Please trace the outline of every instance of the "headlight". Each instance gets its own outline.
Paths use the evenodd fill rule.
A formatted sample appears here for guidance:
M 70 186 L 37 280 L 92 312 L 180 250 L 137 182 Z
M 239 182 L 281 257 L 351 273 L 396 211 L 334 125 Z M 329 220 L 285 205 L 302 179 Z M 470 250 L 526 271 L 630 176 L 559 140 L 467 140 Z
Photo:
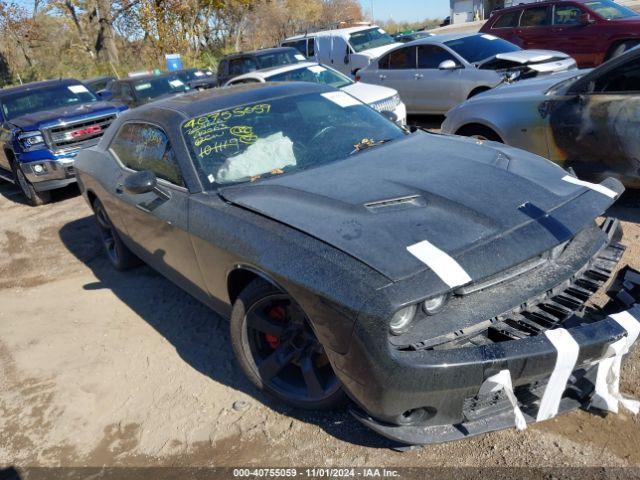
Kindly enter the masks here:
M 428 315 L 434 315 L 441 311 L 446 304 L 448 299 L 447 293 L 442 295 L 425 300 L 422 305 L 423 311 Z
M 415 315 L 417 309 L 416 305 L 411 305 L 403 308 L 394 314 L 390 322 L 390 329 L 391 333 L 395 335 L 399 335 L 403 333 L 407 330 Z
M 19 135 L 18 134 L 18 139 L 26 149 L 31 149 L 40 146 L 44 144 L 44 139 L 40 131 L 32 131 L 30 132 L 25 132 Z
M 373 103 L 372 102 L 371 107 L 378 111 L 392 111 L 396 109 L 401 102 L 400 96 L 397 94 L 393 96 Z

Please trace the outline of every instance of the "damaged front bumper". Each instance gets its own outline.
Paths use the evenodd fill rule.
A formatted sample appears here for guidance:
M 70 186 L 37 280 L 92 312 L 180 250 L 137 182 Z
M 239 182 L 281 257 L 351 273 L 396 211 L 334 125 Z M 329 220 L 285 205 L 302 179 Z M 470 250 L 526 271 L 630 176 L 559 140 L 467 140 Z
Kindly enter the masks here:
M 538 318 L 529 311 L 520 316 L 523 324 L 507 323 L 491 325 L 495 335 L 513 336 L 477 346 L 468 343 L 461 348 L 428 349 L 396 352 L 394 372 L 370 370 L 367 385 L 348 385 L 356 402 L 379 381 L 384 378 L 384 391 L 378 391 L 377 398 L 352 408 L 352 414 L 365 425 L 382 435 L 403 444 L 418 445 L 456 440 L 516 425 L 516 414 L 505 390 L 481 393 L 482 386 L 487 380 L 506 370 L 510 375 L 517 404 L 527 423 L 537 421 L 541 401 L 560 357 L 558 349 L 542 331 L 519 336 L 519 330 L 544 323 L 544 314 Z M 578 307 L 559 323 L 548 329 L 565 329 L 578 346 L 578 352 L 567 381 L 562 382 L 563 392 L 557 406 L 557 413 L 579 408 L 591 408 L 600 362 L 611 355 L 610 347 L 631 334 L 610 315 L 623 311 L 640 323 L 640 307 L 635 305 L 640 297 L 640 275 L 629 268 L 619 273 L 608 289 L 609 302 L 604 308 Z M 548 292 L 549 304 L 559 308 L 597 275 L 601 286 L 609 279 L 599 267 L 598 260 L 616 265 L 623 249 L 611 239 L 618 227 L 610 222 L 609 243 L 598 255 L 591 267 L 579 273 L 560 291 Z M 397 410 L 407 408 L 402 415 L 397 415 Z M 375 417 L 368 412 L 380 412 Z

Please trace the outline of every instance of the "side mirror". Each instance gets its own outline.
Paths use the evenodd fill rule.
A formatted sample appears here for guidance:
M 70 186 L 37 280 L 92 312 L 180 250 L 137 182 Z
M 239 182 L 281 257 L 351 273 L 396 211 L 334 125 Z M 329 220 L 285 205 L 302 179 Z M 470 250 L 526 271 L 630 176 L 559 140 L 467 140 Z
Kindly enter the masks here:
M 386 110 L 384 110 L 380 112 L 382 116 L 383 116 L 392 122 L 396 123 L 398 122 L 398 118 L 396 114 L 392 111 Z
M 157 185 L 157 179 L 155 174 L 150 171 L 140 171 L 129 175 L 124 179 L 123 186 L 126 192 L 134 195 L 148 193 L 154 191 Z
M 100 100 L 107 101 L 109 101 L 113 99 L 113 95 L 111 91 L 107 90 L 101 90 L 97 92 L 96 93 L 96 94 Z
M 441 62 L 438 67 L 439 70 L 454 70 L 459 68 L 458 64 L 455 61 L 451 60 L 446 60 L 442 62 Z
M 586 26 L 595 23 L 595 22 L 589 13 L 584 13 L 580 15 L 579 19 L 580 25 Z

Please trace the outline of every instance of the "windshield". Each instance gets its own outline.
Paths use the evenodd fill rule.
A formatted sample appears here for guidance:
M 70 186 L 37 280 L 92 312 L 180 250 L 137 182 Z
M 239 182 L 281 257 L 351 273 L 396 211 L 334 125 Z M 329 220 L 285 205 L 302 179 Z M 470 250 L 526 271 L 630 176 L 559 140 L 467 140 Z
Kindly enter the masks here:
M 492 35 L 483 34 L 479 34 L 445 42 L 445 45 L 452 49 L 469 63 L 476 63 L 501 53 L 520 51 L 521 48 L 507 41 L 501 39 Z
M 138 99 L 143 102 L 147 102 L 153 99 L 164 95 L 183 92 L 187 90 L 185 83 L 176 76 L 167 76 L 169 77 L 147 78 L 133 82 L 132 84 Z
M 349 43 L 355 52 L 359 52 L 395 43 L 395 40 L 383 30 L 379 28 L 373 28 L 371 29 L 365 30 L 353 33 L 350 36 Z
M 54 109 L 56 108 L 97 101 L 97 97 L 83 85 L 79 84 L 73 84 L 69 85 L 59 85 L 20 92 L 11 95 L 3 96 L 1 100 L 4 115 L 7 120 L 11 120 L 21 116 L 35 113 L 41 111 Z
M 300 59 L 305 60 L 305 58 L 301 56 L 297 50 L 292 48 L 287 50 L 268 53 L 256 55 L 256 59 L 260 70 L 263 69 L 278 66 L 298 63 Z
M 182 126 L 182 132 L 194 163 L 206 186 L 214 189 L 214 184 L 223 185 L 253 181 L 275 175 L 280 175 L 328 164 L 345 158 L 354 152 L 402 137 L 405 133 L 402 129 L 346 93 L 339 91 L 307 94 L 277 98 L 267 103 L 253 103 L 211 113 L 188 120 Z
M 304 67 L 274 75 L 268 77 L 269 81 L 298 81 L 316 83 L 329 85 L 337 89 L 350 85 L 354 82 L 342 74 L 330 68 L 318 65 L 312 65 L 314 66 Z
M 628 8 L 609 0 L 600 0 L 596 1 L 590 1 L 585 3 L 585 6 L 598 14 L 608 20 L 612 20 L 633 17 L 637 16 L 639 14 Z

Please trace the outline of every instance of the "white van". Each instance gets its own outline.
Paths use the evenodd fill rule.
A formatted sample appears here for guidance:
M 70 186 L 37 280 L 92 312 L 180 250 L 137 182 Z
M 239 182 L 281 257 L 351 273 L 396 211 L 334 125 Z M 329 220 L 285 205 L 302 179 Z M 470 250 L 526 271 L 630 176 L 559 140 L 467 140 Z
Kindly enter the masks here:
M 396 42 L 393 38 L 382 29 L 374 25 L 338 29 L 309 33 L 288 38 L 281 43 L 282 46 L 293 47 L 300 51 L 304 56 L 313 61 L 333 67 L 333 68 L 353 77 L 359 69 L 366 67 L 372 60 L 381 56 L 391 49 L 401 44 Z

